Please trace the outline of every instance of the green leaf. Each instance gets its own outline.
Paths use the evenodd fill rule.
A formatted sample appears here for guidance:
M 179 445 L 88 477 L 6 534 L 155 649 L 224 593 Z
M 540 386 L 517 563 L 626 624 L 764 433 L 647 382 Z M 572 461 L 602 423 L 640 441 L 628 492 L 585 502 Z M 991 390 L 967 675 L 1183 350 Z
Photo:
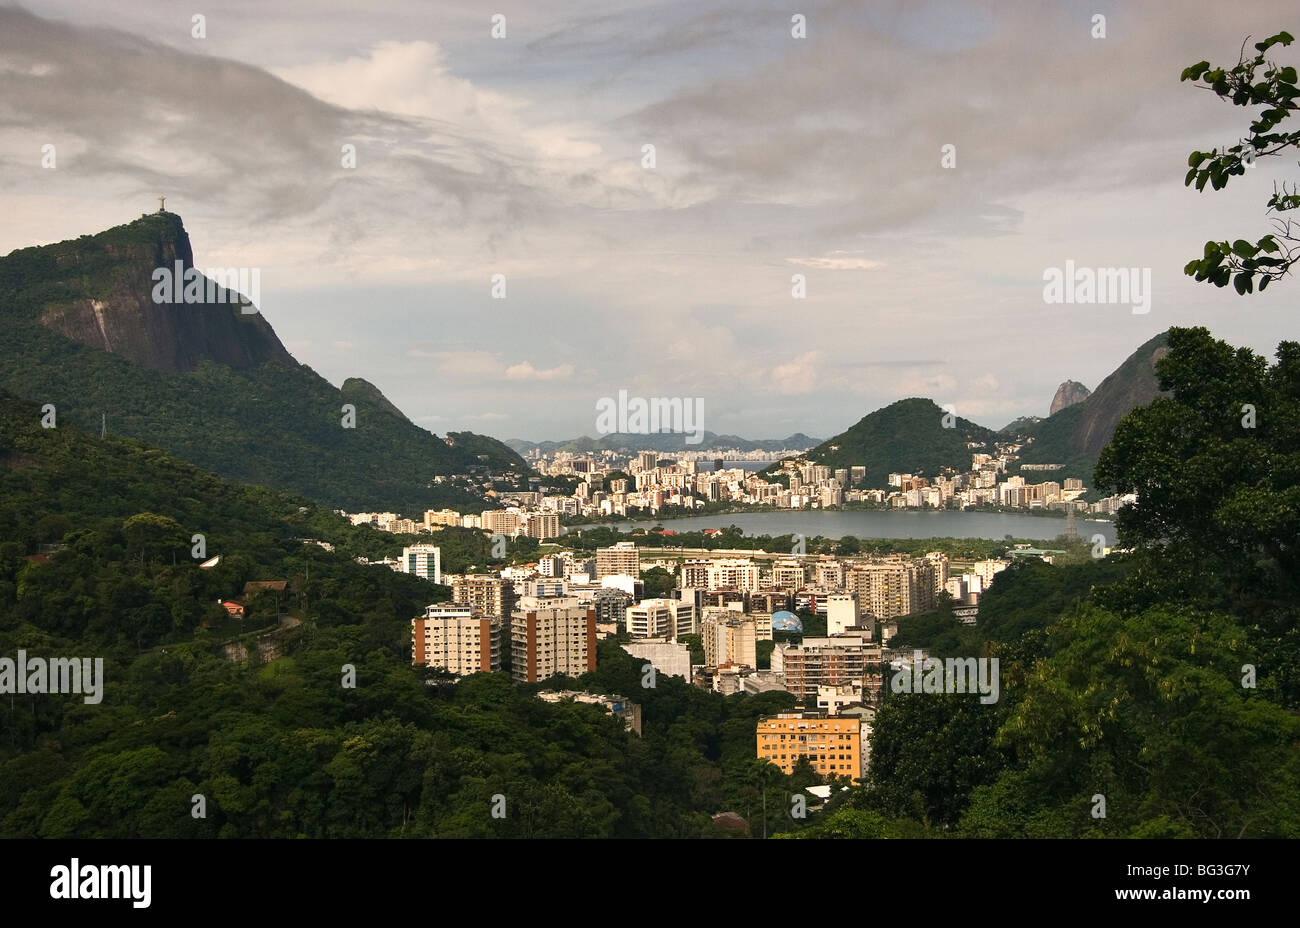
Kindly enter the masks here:
M 1237 275 L 1234 281 L 1234 287 L 1239 295 L 1244 295 L 1252 290 L 1252 279 L 1250 274 L 1244 272 Z

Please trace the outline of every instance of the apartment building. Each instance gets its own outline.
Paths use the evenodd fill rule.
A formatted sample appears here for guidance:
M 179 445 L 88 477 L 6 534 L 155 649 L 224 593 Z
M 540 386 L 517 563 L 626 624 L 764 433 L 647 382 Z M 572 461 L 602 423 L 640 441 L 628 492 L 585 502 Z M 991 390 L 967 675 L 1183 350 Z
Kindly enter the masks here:
M 707 567 L 707 586 L 709 590 L 733 589 L 743 592 L 750 592 L 759 590 L 759 567 L 748 559 L 722 559 L 713 561 Z
M 494 672 L 501 668 L 501 643 L 503 620 L 464 604 L 441 603 L 428 606 L 423 616 L 412 620 L 412 664 L 442 668 L 458 676 L 478 672 Z
M 471 605 L 490 616 L 498 616 L 504 618 L 511 615 L 517 599 L 513 582 L 495 576 L 483 574 L 453 575 L 448 576 L 452 590 L 452 602 Z
M 424 512 L 423 524 L 426 529 L 435 526 L 461 526 L 461 515 L 454 510 L 444 509 L 442 510 L 428 510 Z
M 844 634 L 827 637 L 805 637 L 800 644 L 782 643 L 773 650 L 771 658 L 771 669 L 784 675 L 786 689 L 802 701 L 817 697 L 819 687 L 841 685 L 862 680 L 869 668 L 874 669 L 881 659 L 881 647 L 872 645 L 870 638 L 863 634 Z
M 695 608 L 692 603 L 673 599 L 648 599 L 626 608 L 625 618 L 628 633 L 636 638 L 666 638 L 675 640 L 683 635 L 695 634 L 698 626 Z
M 708 588 L 708 577 L 709 561 L 688 561 L 681 564 L 678 583 L 680 587 L 704 590 Z
M 610 587 L 603 587 L 593 591 L 590 600 L 590 604 L 596 611 L 598 624 L 619 626 L 625 624 L 627 610 L 634 602 L 633 596 L 622 590 Z
M 636 578 L 640 578 L 640 559 L 638 550 L 633 542 L 618 542 L 610 547 L 598 549 L 596 553 L 596 579 L 617 575 L 626 575 Z
M 519 682 L 538 682 L 556 674 L 577 675 L 596 669 L 596 614 L 594 608 L 580 605 L 576 597 L 545 598 L 525 597 L 519 601 L 511 619 L 512 678 Z
M 758 720 L 756 734 L 757 757 L 777 765 L 786 774 L 791 774 L 801 758 L 806 758 L 818 774 L 848 777 L 854 780 L 861 779 L 861 720 L 856 717 L 836 717 L 813 712 L 785 713 Z
M 802 588 L 807 581 L 807 572 L 802 562 L 796 561 L 779 561 L 772 566 L 770 583 L 773 589 L 793 591 Z
M 523 533 L 528 537 L 539 539 L 548 539 L 557 538 L 561 535 L 559 514 L 552 512 L 535 511 L 527 513 L 524 518 L 523 527 Z
M 422 544 L 403 548 L 398 569 L 402 572 L 416 575 L 436 583 L 442 583 L 440 559 L 440 547 Z
M 847 592 L 857 594 L 860 611 L 869 613 L 878 620 L 926 612 L 934 609 L 938 592 L 944 587 L 937 580 L 941 570 L 937 562 L 929 559 L 911 560 L 904 558 L 888 558 L 880 561 L 862 562 L 855 563 L 848 572 L 844 585 Z
M 757 668 L 757 627 L 755 621 L 750 617 L 724 610 L 719 610 L 703 618 L 699 628 L 705 653 L 705 666 L 716 667 L 725 664 L 733 664 Z
M 483 511 L 480 518 L 480 524 L 483 529 L 494 534 L 500 534 L 512 538 L 522 533 L 524 529 L 523 522 L 523 513 L 516 509 L 508 510 L 491 510 Z

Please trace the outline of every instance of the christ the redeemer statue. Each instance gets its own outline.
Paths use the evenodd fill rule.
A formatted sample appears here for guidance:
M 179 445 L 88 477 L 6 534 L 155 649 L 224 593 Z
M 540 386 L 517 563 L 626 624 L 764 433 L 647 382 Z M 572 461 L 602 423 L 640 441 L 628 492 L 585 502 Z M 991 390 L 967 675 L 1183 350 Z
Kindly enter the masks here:
M 158 212 L 161 213 L 165 212 L 164 207 L 165 196 L 161 196 L 158 198 L 160 203 L 160 207 Z

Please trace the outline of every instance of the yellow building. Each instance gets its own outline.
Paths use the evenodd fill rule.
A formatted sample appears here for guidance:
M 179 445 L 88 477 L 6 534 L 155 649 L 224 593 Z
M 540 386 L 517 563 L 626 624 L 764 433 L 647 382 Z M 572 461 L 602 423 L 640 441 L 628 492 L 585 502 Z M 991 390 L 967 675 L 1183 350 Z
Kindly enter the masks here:
M 861 721 L 856 717 L 833 717 L 812 712 L 802 713 L 785 713 L 757 722 L 757 757 L 777 765 L 786 774 L 791 773 L 801 756 L 806 756 L 813 768 L 821 775 L 848 776 L 855 780 L 861 778 Z

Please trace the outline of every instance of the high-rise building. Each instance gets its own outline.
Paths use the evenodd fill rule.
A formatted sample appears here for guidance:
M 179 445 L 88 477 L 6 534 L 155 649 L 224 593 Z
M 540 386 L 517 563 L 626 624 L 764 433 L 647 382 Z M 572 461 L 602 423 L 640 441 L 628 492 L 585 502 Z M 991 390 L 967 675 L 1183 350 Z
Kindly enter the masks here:
M 751 561 L 744 559 L 722 559 L 713 561 L 707 567 L 707 585 L 710 590 L 733 589 L 743 592 L 755 591 L 759 589 L 759 567 Z
M 878 664 L 881 659 L 881 648 L 872 645 L 869 636 L 855 633 L 824 637 L 805 637 L 800 644 L 778 644 L 771 654 L 771 670 L 784 674 L 786 690 L 803 700 L 816 697 L 819 686 L 833 686 L 862 680 L 870 665 Z
M 421 544 L 403 548 L 400 560 L 399 569 L 403 572 L 416 575 L 436 583 L 442 583 L 440 559 L 440 548 L 432 545 Z
M 708 589 L 708 577 L 709 561 L 686 561 L 681 564 L 679 576 L 679 586 L 685 588 Z
M 626 627 L 629 634 L 639 638 L 666 638 L 675 640 L 682 636 L 696 633 L 697 628 L 696 611 L 692 603 L 674 599 L 646 599 L 626 609 Z
M 757 668 L 757 627 L 754 620 L 740 613 L 727 610 L 714 610 L 700 622 L 700 632 L 705 653 L 705 665 L 712 668 L 727 663 Z
M 539 539 L 557 538 L 561 535 L 559 514 L 552 512 L 546 512 L 539 511 L 527 513 L 524 519 L 524 534 L 528 537 Z
M 498 617 L 490 616 L 466 604 L 441 603 L 428 606 L 423 616 L 412 620 L 412 664 L 443 668 L 456 675 L 498 671 L 501 665 L 501 633 L 504 622 Z
M 469 604 L 490 616 L 498 616 L 504 619 L 510 616 L 516 601 L 516 596 L 513 582 L 490 575 L 449 575 L 453 602 Z
M 849 777 L 856 780 L 861 778 L 861 720 L 856 717 L 834 717 L 815 712 L 782 713 L 774 717 L 760 719 L 757 725 L 757 757 L 777 765 L 787 774 L 791 774 L 801 758 L 806 758 L 818 774 Z
M 484 530 L 509 537 L 514 537 L 523 532 L 522 515 L 519 511 L 505 510 L 489 510 L 481 512 L 481 526 Z
M 853 564 L 845 581 L 846 590 L 857 594 L 860 611 L 869 613 L 876 618 L 883 619 L 927 612 L 934 609 L 938 591 L 942 590 L 942 583 L 937 580 L 943 569 L 935 560 L 923 559 L 914 561 L 900 557 L 891 557 L 884 560 Z
M 793 591 L 802 588 L 807 580 L 807 572 L 801 561 L 779 561 L 773 565 L 771 584 L 773 588 Z
M 581 606 L 575 596 L 544 599 L 524 597 L 518 603 L 511 620 L 512 677 L 518 682 L 537 682 L 558 674 L 576 676 L 596 669 L 596 614 L 594 608 Z
M 593 592 L 591 599 L 591 605 L 596 611 L 598 624 L 605 625 L 613 624 L 618 625 L 625 623 L 627 608 L 632 605 L 634 600 L 632 595 L 622 590 L 611 587 L 604 587 Z
M 637 459 L 638 469 L 643 472 L 648 471 L 652 471 L 656 468 L 658 461 L 658 453 L 653 451 L 643 451 L 638 454 Z
M 596 553 L 597 579 L 615 575 L 626 575 L 636 578 L 640 577 L 639 551 L 633 542 L 617 542 L 614 546 L 598 549 Z

